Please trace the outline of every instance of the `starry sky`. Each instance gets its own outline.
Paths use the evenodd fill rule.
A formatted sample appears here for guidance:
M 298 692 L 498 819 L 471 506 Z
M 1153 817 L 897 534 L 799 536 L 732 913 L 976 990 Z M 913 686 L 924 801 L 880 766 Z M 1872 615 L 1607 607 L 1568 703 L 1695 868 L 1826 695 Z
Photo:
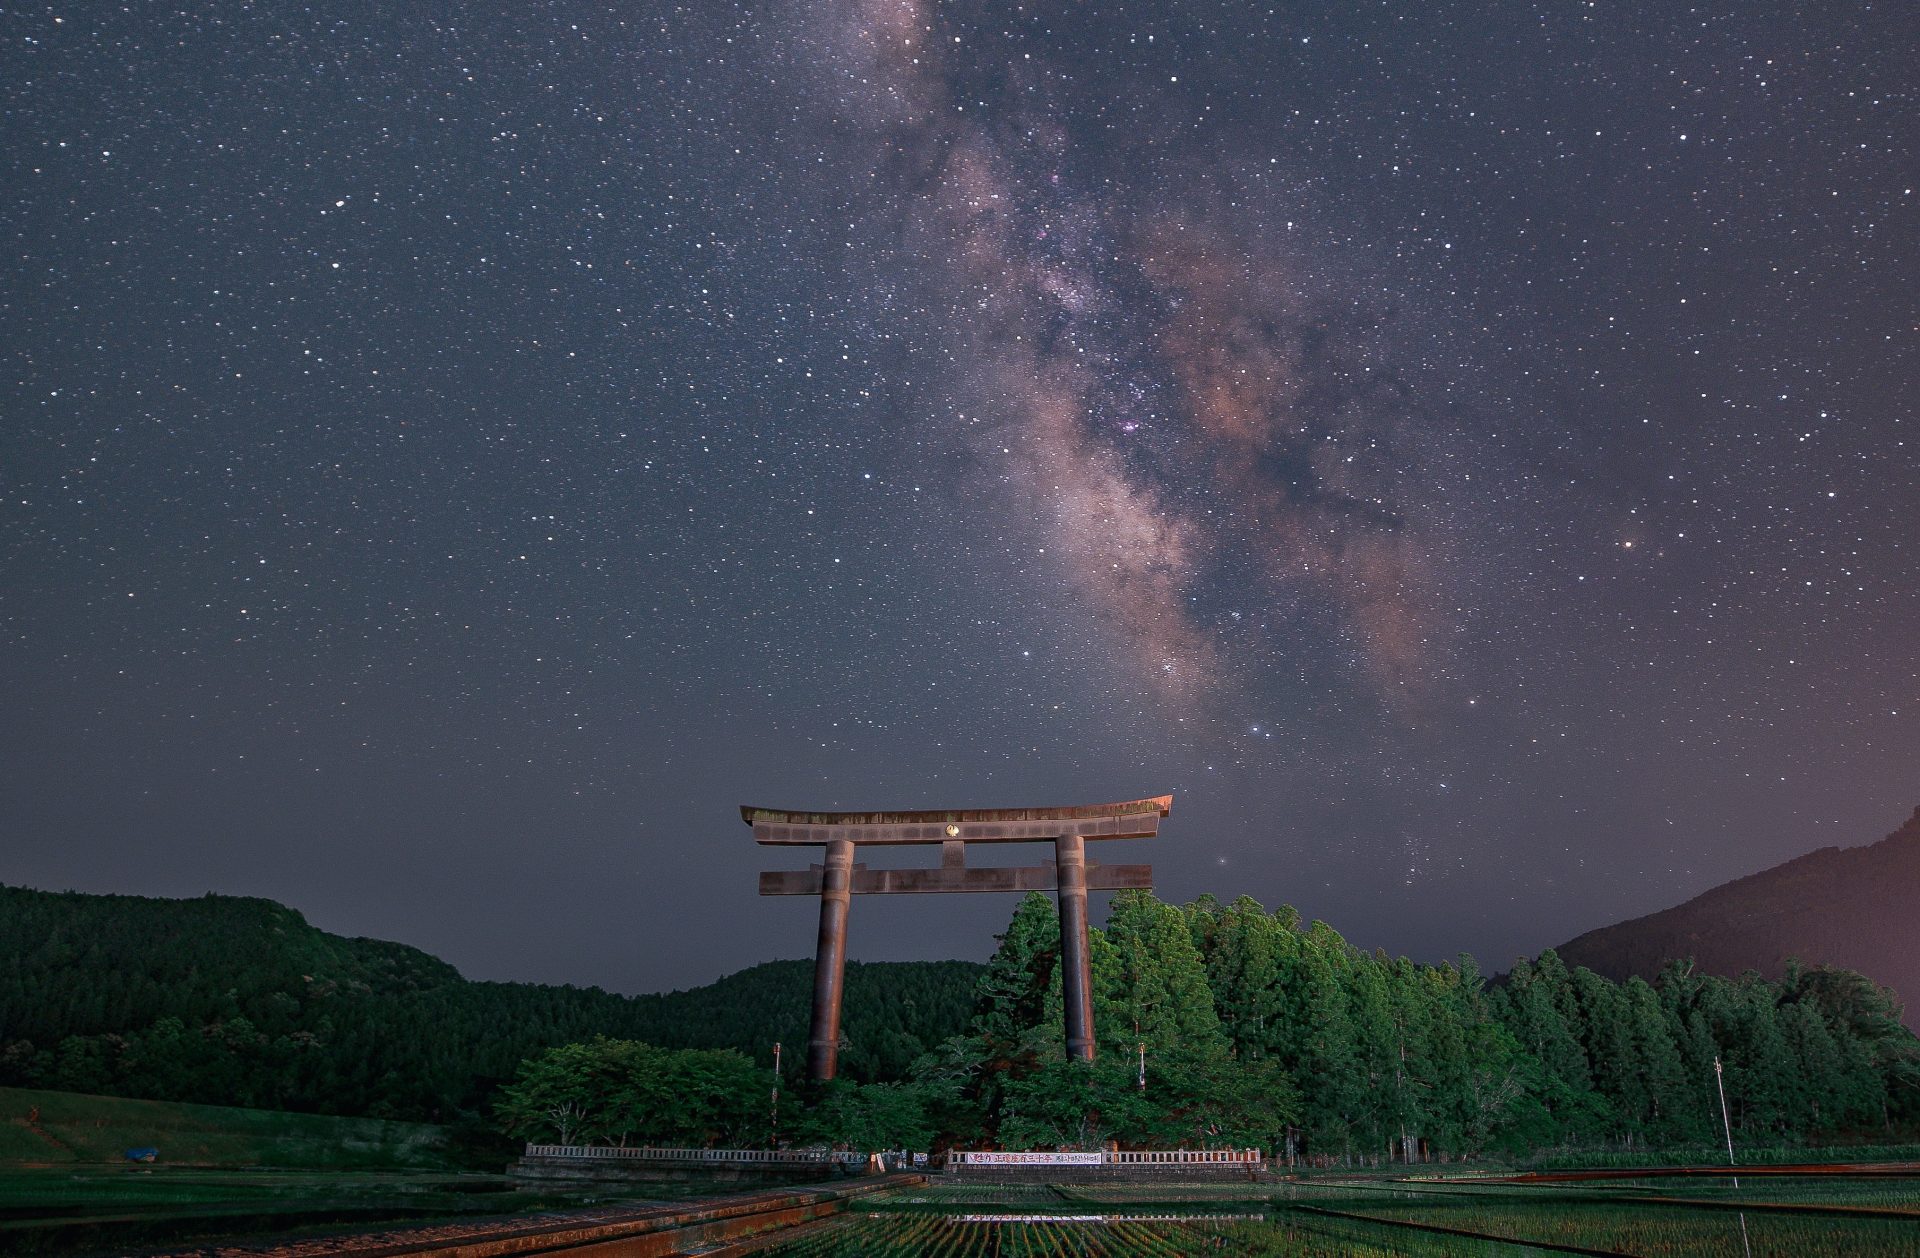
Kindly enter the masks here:
M 0 360 L 0 881 L 64 890 L 273 896 L 327 929 L 427 947 L 472 975 L 661 990 L 812 948 L 813 903 L 756 898 L 755 873 L 806 859 L 754 846 L 736 808 L 1016 807 L 1177 795 L 1160 838 L 1094 854 L 1155 864 L 1164 897 L 1249 894 L 1426 961 L 1470 950 L 1489 967 L 1820 846 L 1875 840 L 1920 802 L 1920 483 L 1916 463 L 1918 22 L 1888 3 L 933 4 L 924 0 L 477 5 L 254 2 L 200 6 L 22 5 L 0 11 Z M 1013 904 L 981 896 L 860 899 L 850 933 L 855 958 L 984 957 Z

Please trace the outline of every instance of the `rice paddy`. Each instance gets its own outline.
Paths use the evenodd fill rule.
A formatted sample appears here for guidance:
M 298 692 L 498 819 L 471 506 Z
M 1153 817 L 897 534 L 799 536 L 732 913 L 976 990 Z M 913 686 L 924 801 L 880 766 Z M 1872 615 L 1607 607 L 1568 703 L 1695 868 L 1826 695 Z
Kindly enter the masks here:
M 1413 1258 L 1546 1253 L 1669 1255 L 1920 1258 L 1920 1180 L 1811 1175 L 1742 1182 L 1683 1179 L 1539 1185 L 1459 1181 L 1409 1182 L 1359 1178 L 1168 1187 L 1152 1185 L 973 1185 L 938 1183 L 877 1198 L 830 1222 L 767 1238 L 753 1252 L 767 1258 L 1135 1258 L 1216 1253 L 1317 1258 L 1405 1255 Z
M 862 1199 L 834 1218 L 728 1245 L 722 1252 L 778 1258 L 1161 1258 L 1174 1255 L 1231 1254 L 1270 1258 L 1416 1258 L 1567 1253 L 1758 1258 L 1765 1256 L 1920 1258 L 1920 1167 L 1907 1172 L 1722 1178 L 1671 1177 L 1528 1183 L 1469 1178 L 1409 1180 L 1358 1176 L 1183 1184 L 976 1184 L 934 1180 Z M 339 1236 L 382 1222 L 403 1227 L 464 1218 L 532 1219 L 548 1212 L 623 1206 L 685 1194 L 713 1198 L 712 1185 L 593 1186 L 555 1192 L 513 1185 L 499 1177 L 450 1174 L 319 1173 L 105 1168 L 81 1171 L 46 1169 L 0 1175 L 0 1252 L 91 1256 L 202 1238 L 326 1231 Z

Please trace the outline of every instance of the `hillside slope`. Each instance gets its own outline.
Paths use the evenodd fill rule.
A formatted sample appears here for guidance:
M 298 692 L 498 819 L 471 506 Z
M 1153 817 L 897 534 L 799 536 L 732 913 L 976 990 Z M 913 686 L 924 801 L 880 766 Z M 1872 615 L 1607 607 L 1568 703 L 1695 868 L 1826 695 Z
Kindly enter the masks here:
M 797 1048 L 806 1035 L 812 962 L 772 961 L 688 991 L 627 998 L 595 988 L 469 981 L 441 960 L 402 944 L 335 936 L 311 926 L 293 909 L 262 899 L 209 896 L 187 901 L 0 888 L 0 1083 L 219 1104 L 440 1121 L 477 1113 L 493 1087 L 541 1048 L 603 1034 L 678 1048 L 736 1048 L 767 1064 L 776 1039 Z M 977 963 L 955 962 L 848 964 L 845 1001 L 843 1071 L 859 1079 L 897 1078 L 920 1053 L 961 1029 L 971 1009 Z
M 1706 972 L 1732 976 L 1751 968 L 1778 978 L 1789 958 L 1859 971 L 1904 998 L 1906 1025 L 1920 1030 L 1920 808 L 1901 828 L 1874 844 L 1850 848 L 1825 848 L 1710 890 L 1673 908 L 1589 932 L 1556 949 L 1569 966 L 1583 965 L 1617 980 L 1633 975 L 1651 977 L 1667 959 L 1692 957 Z
M 347 1169 L 453 1169 L 459 1165 L 445 1128 L 423 1124 L 288 1113 L 0 1087 L 0 1163 L 121 1163 L 127 1149 L 158 1146 L 167 1165 L 189 1165 Z

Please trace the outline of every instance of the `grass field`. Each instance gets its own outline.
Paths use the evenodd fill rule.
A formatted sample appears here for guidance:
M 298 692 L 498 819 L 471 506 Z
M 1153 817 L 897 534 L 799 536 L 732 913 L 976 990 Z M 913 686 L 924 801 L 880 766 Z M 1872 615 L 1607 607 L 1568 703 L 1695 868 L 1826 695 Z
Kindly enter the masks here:
M 273 1170 L 229 1170 L 174 1166 L 107 1165 L 0 1169 L 0 1253 L 62 1256 L 122 1254 L 132 1249 L 289 1233 L 353 1230 L 396 1224 L 421 1224 L 461 1217 L 505 1215 L 623 1199 L 600 1189 L 520 1187 L 501 1175 L 434 1172 Z M 657 1200 L 663 1192 L 648 1184 L 645 1200 Z
M 158 1147 L 162 1165 L 347 1169 L 439 1170 L 456 1168 L 465 1153 L 450 1140 L 446 1129 L 431 1125 L 129 1099 L 52 1091 L 0 1088 L 0 1164 L 77 1165 L 119 1162 L 128 1148 Z
M 1688 1165 L 1717 1166 L 1726 1162 L 1726 1151 L 1723 1145 L 1711 1145 L 1634 1151 L 1544 1150 L 1513 1165 L 1515 1170 L 1611 1169 L 1655 1165 Z M 1899 1161 L 1920 1161 L 1920 1144 L 1865 1143 L 1840 1146 L 1742 1146 L 1738 1152 L 1739 1164 L 1759 1166 L 1810 1163 L 1857 1163 Z
M 731 1188 L 712 1184 L 515 1183 L 503 1174 L 511 1149 L 462 1147 L 445 1128 L 428 1125 L 128 1099 L 49 1091 L 0 1088 L 0 1254 L 82 1258 L 156 1247 L 431 1223 L 606 1204 L 636 1204 L 726 1193 Z M 157 1147 L 160 1157 L 152 1164 L 128 1162 L 127 1149 Z M 478 1153 L 484 1170 L 462 1169 Z

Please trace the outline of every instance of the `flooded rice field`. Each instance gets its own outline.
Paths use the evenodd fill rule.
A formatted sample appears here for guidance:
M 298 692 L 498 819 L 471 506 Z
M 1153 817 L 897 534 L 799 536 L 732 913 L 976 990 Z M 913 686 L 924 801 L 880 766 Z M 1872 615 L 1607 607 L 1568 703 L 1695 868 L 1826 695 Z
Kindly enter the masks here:
M 890 1255 L 950 1258 L 1094 1258 L 1202 1254 L 1293 1256 L 1584 1254 L 1775 1256 L 1920 1256 L 1920 1179 L 1860 1181 L 1833 1176 L 1732 1184 L 1694 1181 L 1520 1185 L 1456 1180 L 1418 1183 L 1365 1180 L 1181 1187 L 1036 1185 L 1010 1186 L 935 1185 L 868 1200 L 832 1220 L 764 1240 L 751 1251 L 776 1258 L 883 1258 Z

